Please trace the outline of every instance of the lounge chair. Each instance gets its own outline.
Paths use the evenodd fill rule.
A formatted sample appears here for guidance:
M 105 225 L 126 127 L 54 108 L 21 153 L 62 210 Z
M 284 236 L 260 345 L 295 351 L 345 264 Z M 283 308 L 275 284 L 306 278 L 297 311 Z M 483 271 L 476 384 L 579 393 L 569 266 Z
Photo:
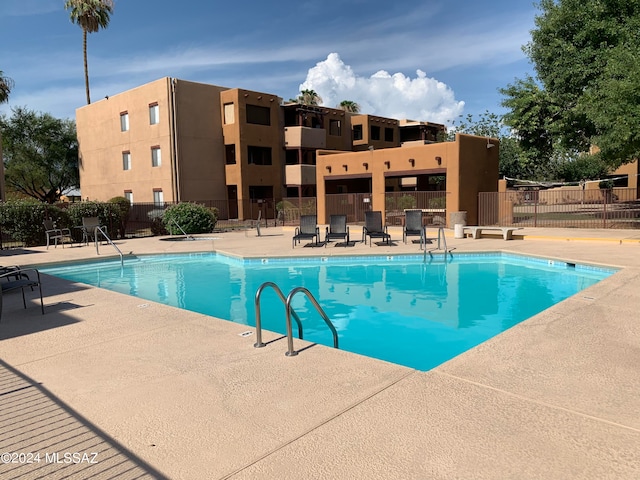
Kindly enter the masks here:
M 42 314 L 44 315 L 44 309 L 42 291 L 39 271 L 31 268 L 32 269 L 19 269 L 0 274 L 0 318 L 1 320 L 3 299 L 4 293 L 21 288 L 24 308 L 26 309 L 26 301 L 24 289 L 28 288 L 32 289 L 37 286 L 39 290 Z
M 367 211 L 365 214 L 365 225 L 363 228 L 363 233 L 362 237 L 366 246 L 366 238 L 368 235 L 370 247 L 373 238 L 380 238 L 389 245 L 391 244 L 391 237 L 387 230 L 387 225 L 383 226 L 382 221 L 381 211 Z
M 411 210 L 405 210 L 405 224 L 403 228 L 403 242 L 407 244 L 407 237 L 412 236 L 420 236 L 420 249 L 422 249 L 423 245 L 426 241 L 426 228 L 423 223 L 423 210 L 413 209 Z
M 325 238 L 325 246 L 333 239 L 343 239 L 345 242 L 345 246 L 348 246 L 349 240 L 349 228 L 347 225 L 347 215 L 331 215 L 329 225 L 326 229 Z
M 46 240 L 46 244 L 47 250 L 52 240 L 56 248 L 59 240 L 62 245 L 64 249 L 65 239 L 70 243 L 73 241 L 71 236 L 71 232 L 69 228 L 58 228 L 53 220 L 49 219 L 45 219 L 43 223 L 45 230 Z
M 84 244 L 88 244 L 90 239 L 92 241 L 96 241 L 96 228 L 101 226 L 100 222 L 98 217 L 82 217 L 82 232 L 83 238 L 82 240 Z
M 296 227 L 293 239 L 293 247 L 302 240 L 309 239 L 315 239 L 315 243 L 317 244 L 319 240 L 319 229 L 317 225 L 317 215 L 300 215 L 300 226 Z

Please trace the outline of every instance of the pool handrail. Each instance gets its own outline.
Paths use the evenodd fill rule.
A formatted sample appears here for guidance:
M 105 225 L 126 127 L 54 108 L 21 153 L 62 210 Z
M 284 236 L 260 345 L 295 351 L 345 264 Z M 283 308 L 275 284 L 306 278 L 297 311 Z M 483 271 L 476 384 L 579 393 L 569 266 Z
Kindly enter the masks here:
M 170 221 L 172 223 L 180 230 L 187 240 L 188 239 L 192 240 L 194 239 L 192 235 L 187 234 L 183 228 L 178 224 L 176 220 L 172 218 Z
M 286 322 L 288 346 L 288 351 L 284 354 L 287 356 L 294 356 L 298 354 L 298 352 L 294 350 L 293 341 L 291 319 L 290 313 L 292 312 L 291 303 L 292 299 L 297 293 L 302 292 L 307 296 L 332 332 L 333 336 L 334 348 L 339 348 L 338 343 L 338 337 L 337 330 L 315 298 L 307 288 L 299 286 L 293 289 L 286 298 Z
M 102 233 L 103 236 L 109 244 L 115 248 L 120 257 L 121 263 L 121 267 L 123 267 L 123 255 L 119 248 L 116 246 L 101 226 L 96 226 L 94 232 L 94 236 L 97 254 L 99 255 L 99 247 L 98 232 Z
M 264 282 L 258 289 L 255 296 L 256 327 L 256 343 L 254 343 L 254 348 L 260 348 L 265 346 L 266 344 L 262 342 L 261 312 L 260 309 L 260 300 L 262 291 L 267 287 L 272 287 L 283 303 L 286 308 L 286 299 L 283 293 L 277 285 L 273 282 Z M 291 307 L 291 310 L 298 327 L 298 331 L 299 339 L 303 339 L 303 329 L 301 320 L 295 311 Z

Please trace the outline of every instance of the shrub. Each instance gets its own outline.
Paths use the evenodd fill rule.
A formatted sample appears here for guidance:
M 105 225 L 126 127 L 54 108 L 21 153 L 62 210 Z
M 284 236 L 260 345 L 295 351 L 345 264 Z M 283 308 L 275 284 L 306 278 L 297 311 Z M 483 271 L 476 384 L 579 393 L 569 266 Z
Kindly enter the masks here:
M 148 212 L 147 215 L 151 223 L 151 232 L 154 236 L 163 235 L 168 235 L 169 233 L 165 227 L 163 221 L 164 209 L 155 209 Z
M 68 208 L 69 218 L 74 227 L 82 225 L 82 217 L 98 217 L 101 225 L 106 227 L 106 231 L 110 238 L 116 238 L 119 224 L 120 212 L 118 205 L 104 202 L 84 201 L 86 202 L 72 203 Z M 77 231 L 74 235 L 79 234 L 79 230 Z
M 129 217 L 131 206 L 130 202 L 127 198 L 120 196 L 110 198 L 109 203 L 116 204 L 118 207 L 119 214 L 118 225 L 118 230 L 119 238 L 125 238 L 126 227 Z
M 403 195 L 402 197 L 398 198 L 396 203 L 397 207 L 395 207 L 399 210 L 412 209 L 416 207 L 416 199 L 414 196 L 410 195 Z
M 170 206 L 165 210 L 162 216 L 162 222 L 164 226 L 170 234 L 180 234 L 185 233 L 190 234 L 207 233 L 212 232 L 217 222 L 218 212 L 216 208 L 208 208 L 198 204 L 185 202 Z
M 4 233 L 10 235 L 13 239 L 22 243 L 26 246 L 32 246 L 40 244 L 44 239 L 44 232 L 43 221 L 45 218 L 45 204 L 34 200 L 26 200 L 20 200 L 10 201 L 0 204 L 0 227 Z

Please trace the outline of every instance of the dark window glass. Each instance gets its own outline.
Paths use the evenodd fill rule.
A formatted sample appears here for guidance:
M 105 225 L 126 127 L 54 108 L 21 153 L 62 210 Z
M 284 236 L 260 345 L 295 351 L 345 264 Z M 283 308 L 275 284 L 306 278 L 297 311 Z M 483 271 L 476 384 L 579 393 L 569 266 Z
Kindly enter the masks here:
M 380 140 L 380 127 L 378 126 L 371 126 L 371 139 L 374 140 Z
M 385 130 L 385 141 L 388 142 L 393 142 L 394 140 L 394 130 L 395 129 L 386 127 Z
M 363 138 L 363 129 L 362 125 L 354 125 L 353 128 L 353 140 L 362 140 Z
M 272 165 L 272 153 L 270 147 L 266 147 L 248 146 L 248 163 L 256 165 Z
M 236 155 L 235 144 L 231 144 L 229 145 L 225 145 L 225 154 L 226 164 L 236 164 Z
M 330 120 L 330 123 L 329 134 L 335 136 L 340 136 L 341 134 L 341 121 L 339 120 Z
M 266 107 L 259 106 L 247 104 L 246 107 L 246 111 L 247 123 L 253 124 L 264 125 L 270 125 L 270 108 Z

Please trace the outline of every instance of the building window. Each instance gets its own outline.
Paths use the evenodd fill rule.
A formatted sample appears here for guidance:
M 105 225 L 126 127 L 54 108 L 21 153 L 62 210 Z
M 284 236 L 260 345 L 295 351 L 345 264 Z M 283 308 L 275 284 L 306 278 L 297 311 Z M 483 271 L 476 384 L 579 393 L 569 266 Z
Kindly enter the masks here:
M 154 189 L 153 192 L 153 202 L 155 206 L 164 206 L 164 202 L 163 193 L 162 189 Z
M 129 119 L 128 112 L 124 112 L 120 113 L 120 121 L 121 131 L 124 132 L 129 130 Z
M 385 141 L 388 142 L 394 142 L 394 129 L 392 128 L 385 127 Z
M 224 124 L 231 124 L 235 123 L 235 108 L 233 103 L 226 103 L 228 104 L 224 104 Z
M 256 200 L 273 199 L 273 186 L 249 186 L 249 198 L 254 201 Z
M 151 151 L 152 167 L 157 167 L 161 166 L 161 150 L 159 146 L 153 146 L 152 148 L 151 146 Z
M 157 103 L 154 103 L 149 105 L 149 115 L 150 125 L 155 125 L 159 123 L 159 107 Z
M 225 145 L 225 154 L 226 164 L 236 164 L 236 151 L 235 144 L 231 144 L 229 145 Z
M 126 190 L 124 193 L 124 197 L 128 200 L 130 204 L 133 204 L 133 192 L 130 190 Z
M 353 125 L 353 140 L 362 140 L 363 138 L 363 126 L 361 125 Z
M 251 124 L 266 125 L 270 125 L 270 108 L 254 105 L 246 104 L 246 113 L 247 123 Z
M 131 170 L 131 155 L 129 151 L 123 151 L 122 154 L 123 170 Z
M 270 147 L 264 147 L 248 146 L 248 163 L 256 165 L 272 165 L 272 152 Z
M 331 119 L 329 123 L 329 134 L 335 136 L 341 136 L 341 121 L 339 120 L 335 120 Z
M 378 126 L 371 126 L 371 139 L 374 140 L 380 140 L 380 127 Z

